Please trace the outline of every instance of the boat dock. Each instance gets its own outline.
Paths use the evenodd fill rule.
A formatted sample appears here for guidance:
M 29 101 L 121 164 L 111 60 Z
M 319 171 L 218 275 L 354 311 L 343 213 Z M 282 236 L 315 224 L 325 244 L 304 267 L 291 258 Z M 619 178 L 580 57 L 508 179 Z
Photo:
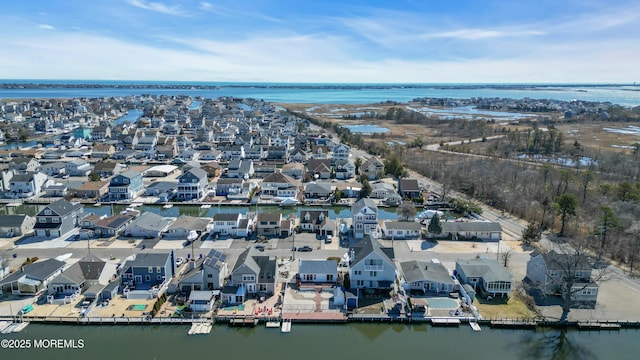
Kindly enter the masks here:
M 280 321 L 267 321 L 266 323 L 266 327 L 269 328 L 280 328 Z
M 287 333 L 291 332 L 291 319 L 283 319 L 281 327 L 281 332 L 283 333 Z
M 189 336 L 190 335 L 209 334 L 211 332 L 213 325 L 212 323 L 207 321 L 208 322 L 194 322 L 188 332 Z
M 3 321 L 4 322 L 0 322 L 0 327 L 1 331 L 0 332 L 3 334 L 16 333 L 22 331 L 29 324 L 28 322 L 14 323 Z

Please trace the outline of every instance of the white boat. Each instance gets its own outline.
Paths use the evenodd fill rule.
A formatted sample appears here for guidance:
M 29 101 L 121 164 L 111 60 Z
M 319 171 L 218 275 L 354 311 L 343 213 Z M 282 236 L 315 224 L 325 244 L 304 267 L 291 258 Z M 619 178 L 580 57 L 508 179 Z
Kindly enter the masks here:
M 281 331 L 283 333 L 289 333 L 291 330 L 291 320 L 289 319 L 284 319 L 282 320 Z
M 299 203 L 296 199 L 292 198 L 286 198 L 280 202 L 279 205 L 281 207 L 285 207 L 298 205 Z

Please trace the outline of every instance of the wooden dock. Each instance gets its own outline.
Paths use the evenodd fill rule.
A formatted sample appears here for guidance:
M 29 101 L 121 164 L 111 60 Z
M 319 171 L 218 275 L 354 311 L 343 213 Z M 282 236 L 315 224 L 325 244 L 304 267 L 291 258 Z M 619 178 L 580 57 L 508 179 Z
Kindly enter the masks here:
M 287 333 L 291 332 L 291 320 L 289 319 L 283 319 L 281 328 L 281 332 L 283 333 Z
M 4 324 L 7 322 L 2 322 L 2 324 L 0 327 L 3 327 L 1 331 L 2 334 L 16 333 L 21 331 L 29 324 L 28 322 L 14 323 Z
M 508 320 L 491 320 L 490 325 L 491 327 L 500 328 L 526 329 L 532 329 L 536 328 L 537 324 L 535 321 Z
M 587 321 L 589 322 L 578 322 L 577 327 L 578 325 L 578 329 L 583 330 L 617 330 L 621 329 L 621 325 L 617 323 L 599 322 L 591 321 Z

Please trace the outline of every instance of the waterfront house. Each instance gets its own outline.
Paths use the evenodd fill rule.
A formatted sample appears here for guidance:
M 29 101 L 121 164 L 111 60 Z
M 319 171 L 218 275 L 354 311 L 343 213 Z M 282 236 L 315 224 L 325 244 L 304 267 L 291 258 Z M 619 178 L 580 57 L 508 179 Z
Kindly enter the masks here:
M 421 190 L 418 183 L 417 179 L 398 179 L 398 192 L 403 199 L 418 200 L 421 195 Z
M 564 297 L 565 293 L 562 288 L 567 285 L 566 278 L 569 276 L 574 278 L 570 292 L 572 302 L 583 304 L 595 305 L 599 290 L 599 285 L 592 280 L 592 266 L 587 256 L 580 254 L 560 254 L 554 251 L 549 252 L 533 254 L 531 259 L 527 263 L 526 276 L 530 283 L 546 295 L 554 295 L 558 294 Z
M 44 186 L 43 193 L 44 191 L 43 197 L 63 197 L 67 195 L 68 191 L 68 185 L 63 183 L 57 183 L 49 182 Z
M 178 286 L 180 290 L 186 292 L 202 290 L 211 290 L 220 289 L 224 284 L 224 280 L 229 274 L 229 270 L 226 255 L 212 248 L 208 254 L 204 257 L 195 261 L 191 261 L 186 264 L 187 270 L 183 272 L 178 281 Z
M 482 296 L 502 297 L 509 296 L 513 288 L 513 277 L 507 268 L 503 266 L 495 260 L 480 257 L 472 259 L 456 261 L 456 272 L 454 275 L 459 279 L 461 283 L 471 285 L 477 293 Z
M 189 239 L 194 230 L 199 236 L 210 231 L 212 227 L 212 219 L 208 217 L 195 217 L 184 215 L 180 215 L 169 227 L 163 235 L 163 238 L 170 239 Z
M 278 172 L 276 172 L 266 176 L 263 180 L 261 186 L 263 196 L 268 196 L 284 198 L 297 198 L 299 190 L 300 182 L 290 177 Z
M 23 172 L 14 174 L 10 178 L 8 192 L 7 196 L 11 198 L 27 198 L 41 194 L 43 192 L 44 188 L 48 181 L 47 175 L 41 172 Z
M 95 199 L 100 198 L 106 194 L 107 194 L 109 187 L 109 181 L 89 181 L 84 183 L 79 187 L 74 190 L 75 197 L 83 199 Z
M 0 215 L 0 237 L 8 238 L 20 236 L 33 232 L 33 228 L 37 219 L 24 214 L 17 214 L 15 215 Z
M 92 301 L 98 299 L 104 288 L 116 275 L 116 263 L 108 263 L 92 255 L 88 255 L 69 267 L 51 281 L 48 287 L 48 294 L 57 297 L 61 297 L 77 295 L 84 295 L 85 301 Z
M 134 217 L 130 215 L 123 215 L 119 214 L 100 219 L 94 223 L 94 232 L 96 236 L 103 237 L 112 237 L 121 235 L 129 224 L 133 221 Z
M 237 194 L 242 192 L 244 181 L 244 179 L 240 178 L 219 178 L 217 181 L 215 190 L 216 196 L 226 196 L 230 194 Z
M 246 237 L 251 235 L 253 231 L 253 224 L 254 222 L 253 215 L 245 215 L 238 213 L 216 213 L 213 217 L 213 224 L 212 235 L 238 237 Z
M 455 290 L 455 281 L 449 271 L 436 258 L 429 261 L 422 261 L 414 260 L 400 263 L 400 267 L 402 271 L 400 275 L 401 283 L 403 287 L 406 291 L 420 291 L 424 294 L 430 293 L 442 293 L 447 295 Z
M 92 165 L 81 159 L 74 159 L 65 163 L 65 172 L 70 176 L 88 176 L 92 169 Z
M 331 196 L 333 192 L 331 188 L 331 184 L 327 183 L 322 183 L 310 182 L 305 185 L 304 193 L 305 199 L 314 199 L 327 200 Z
M 361 239 L 366 235 L 377 234 L 378 218 L 378 209 L 374 201 L 366 197 L 355 202 L 351 208 L 352 214 L 352 218 L 353 234 L 356 239 Z
M 351 288 L 388 289 L 395 281 L 397 277 L 396 267 L 393 261 L 394 253 L 392 248 L 382 248 L 377 240 L 367 235 L 355 247 L 350 250 L 350 266 L 349 271 Z
M 280 226 L 283 219 L 281 213 L 259 213 L 257 217 L 256 227 L 256 231 L 258 235 L 266 236 L 268 237 L 279 236 L 281 232 L 280 231 Z
M 441 223 L 442 227 L 442 236 L 450 238 L 453 240 L 471 240 L 494 241 L 498 241 L 502 239 L 502 229 L 500 223 L 496 222 L 481 222 L 477 221 L 465 222 L 458 222 L 449 221 Z
M 360 174 L 363 174 L 368 177 L 369 180 L 381 179 L 384 175 L 384 164 L 381 160 L 374 156 L 365 161 L 361 166 L 359 170 Z
M 34 225 L 35 235 L 39 237 L 52 238 L 61 237 L 69 233 L 75 229 L 79 222 L 79 217 L 83 210 L 83 205 L 78 203 L 74 204 L 64 199 L 60 199 L 44 207 L 36 216 L 36 224 Z
M 65 266 L 65 262 L 54 259 L 38 261 L 22 266 L 14 272 L 0 280 L 0 295 L 5 294 L 23 295 L 32 296 L 36 295 L 47 289 L 47 287 L 51 280 L 61 273 Z
M 386 239 L 404 240 L 407 239 L 420 239 L 422 232 L 422 227 L 420 223 L 413 221 L 384 221 L 380 229 L 383 236 Z
M 231 273 L 229 285 L 223 288 L 222 295 L 223 302 L 230 304 L 237 304 L 242 303 L 246 300 L 248 295 L 254 295 L 258 293 L 263 293 L 267 295 L 274 294 L 276 273 L 277 270 L 275 257 L 263 256 L 255 248 L 250 247 L 240 254 Z
M 170 280 L 174 274 L 171 253 L 134 253 L 122 266 L 123 270 L 121 275 L 122 285 L 128 288 L 123 291 L 127 298 L 141 298 L 145 299 L 157 296 L 157 290 L 165 284 L 165 282 Z
M 324 285 L 335 286 L 338 276 L 338 268 L 336 260 L 301 260 L 299 262 L 297 279 L 299 279 L 302 284 L 320 284 Z
M 127 170 L 113 177 L 110 181 L 108 192 L 108 197 L 110 201 L 121 200 L 134 200 L 143 190 L 142 175 L 140 172 L 132 170 Z
M 206 172 L 199 168 L 192 168 L 178 177 L 178 187 L 176 197 L 180 200 L 200 200 L 207 194 L 208 186 L 208 177 Z
M 166 231 L 172 223 L 173 220 L 162 217 L 161 216 L 151 212 L 143 212 L 140 216 L 131 222 L 125 229 L 124 234 L 126 236 L 141 238 L 156 238 L 160 237 L 162 233 Z
M 377 199 L 384 199 L 388 197 L 392 194 L 396 194 L 396 190 L 393 184 L 391 184 L 384 182 L 376 182 L 371 184 L 372 189 L 370 197 Z
M 310 232 L 314 233 L 319 234 L 321 229 L 326 223 L 329 219 L 328 210 L 301 210 L 299 217 L 300 220 L 299 227 L 301 231 Z

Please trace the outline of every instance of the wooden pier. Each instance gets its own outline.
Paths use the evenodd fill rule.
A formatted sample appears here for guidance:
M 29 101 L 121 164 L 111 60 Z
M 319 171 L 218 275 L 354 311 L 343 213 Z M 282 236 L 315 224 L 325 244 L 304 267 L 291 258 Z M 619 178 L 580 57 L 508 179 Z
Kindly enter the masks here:
M 281 332 L 283 333 L 287 333 L 291 332 L 291 319 L 283 319 L 281 328 Z

